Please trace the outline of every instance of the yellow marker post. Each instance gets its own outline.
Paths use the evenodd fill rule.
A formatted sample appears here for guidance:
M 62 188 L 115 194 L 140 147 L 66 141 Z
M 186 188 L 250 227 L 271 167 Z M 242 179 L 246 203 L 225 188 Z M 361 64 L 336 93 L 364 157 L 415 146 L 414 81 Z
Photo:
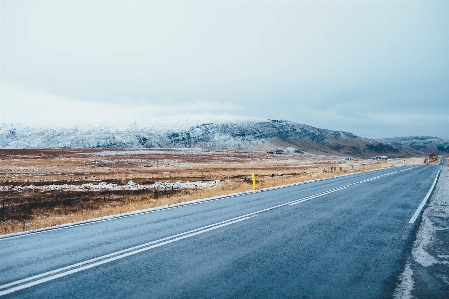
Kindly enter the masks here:
M 382 163 L 382 168 L 384 168 L 384 163 Z
M 253 172 L 252 177 L 252 186 L 253 190 L 256 190 L 256 185 L 255 176 Z

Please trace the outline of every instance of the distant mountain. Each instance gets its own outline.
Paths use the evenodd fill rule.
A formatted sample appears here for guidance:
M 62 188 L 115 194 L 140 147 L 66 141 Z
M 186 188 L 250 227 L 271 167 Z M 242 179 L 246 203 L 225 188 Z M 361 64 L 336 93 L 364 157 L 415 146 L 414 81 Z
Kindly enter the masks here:
M 117 125 L 77 126 L 61 128 L 32 127 L 17 125 L 0 125 L 0 148 L 53 148 L 60 147 L 87 148 L 191 148 L 195 147 L 217 149 L 253 150 L 260 151 L 286 150 L 291 152 L 366 157 L 377 155 L 403 156 L 420 155 L 417 151 L 398 145 L 391 145 L 359 137 L 351 133 L 321 129 L 306 125 L 282 120 L 266 120 L 243 118 L 216 117 L 212 118 L 191 118 L 175 119 L 171 118 L 159 119 L 145 124 Z
M 377 139 L 378 143 L 379 142 L 385 143 L 393 145 L 399 145 L 406 146 L 426 154 L 436 153 L 439 154 L 449 153 L 449 140 L 445 140 L 437 137 L 425 136 L 410 136 L 408 137 L 401 137 L 389 138 Z

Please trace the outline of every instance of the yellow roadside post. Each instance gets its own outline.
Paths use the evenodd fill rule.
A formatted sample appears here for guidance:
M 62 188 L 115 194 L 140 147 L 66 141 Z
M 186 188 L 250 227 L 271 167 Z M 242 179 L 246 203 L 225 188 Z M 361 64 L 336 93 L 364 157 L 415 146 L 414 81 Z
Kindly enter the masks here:
M 382 161 L 382 168 L 384 168 L 384 163 Z
M 252 186 L 253 190 L 256 190 L 256 185 L 255 176 L 253 172 L 252 175 Z

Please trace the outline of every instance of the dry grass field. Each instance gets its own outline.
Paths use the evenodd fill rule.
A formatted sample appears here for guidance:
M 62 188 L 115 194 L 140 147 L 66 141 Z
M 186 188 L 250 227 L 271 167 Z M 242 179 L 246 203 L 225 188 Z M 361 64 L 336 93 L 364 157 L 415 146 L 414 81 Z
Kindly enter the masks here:
M 224 150 L 182 149 L 111 150 L 106 149 L 0 149 L 0 234 L 29 230 L 98 217 L 215 196 L 252 190 L 251 173 L 255 174 L 258 189 L 304 181 L 381 168 L 383 162 L 371 160 L 346 160 L 342 158 L 293 154 L 271 154 L 260 152 L 252 152 Z M 424 158 L 411 158 L 384 161 L 384 166 L 423 164 Z

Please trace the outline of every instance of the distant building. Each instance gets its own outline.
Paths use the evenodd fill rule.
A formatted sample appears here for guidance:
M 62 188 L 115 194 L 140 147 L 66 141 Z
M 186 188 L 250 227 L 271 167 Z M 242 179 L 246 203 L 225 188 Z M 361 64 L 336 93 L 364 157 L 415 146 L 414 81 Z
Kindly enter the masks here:
M 305 152 L 301 150 L 297 149 L 293 150 L 293 153 L 301 154 L 305 154 Z
M 387 160 L 390 158 L 387 156 L 375 156 L 370 158 L 373 160 Z

